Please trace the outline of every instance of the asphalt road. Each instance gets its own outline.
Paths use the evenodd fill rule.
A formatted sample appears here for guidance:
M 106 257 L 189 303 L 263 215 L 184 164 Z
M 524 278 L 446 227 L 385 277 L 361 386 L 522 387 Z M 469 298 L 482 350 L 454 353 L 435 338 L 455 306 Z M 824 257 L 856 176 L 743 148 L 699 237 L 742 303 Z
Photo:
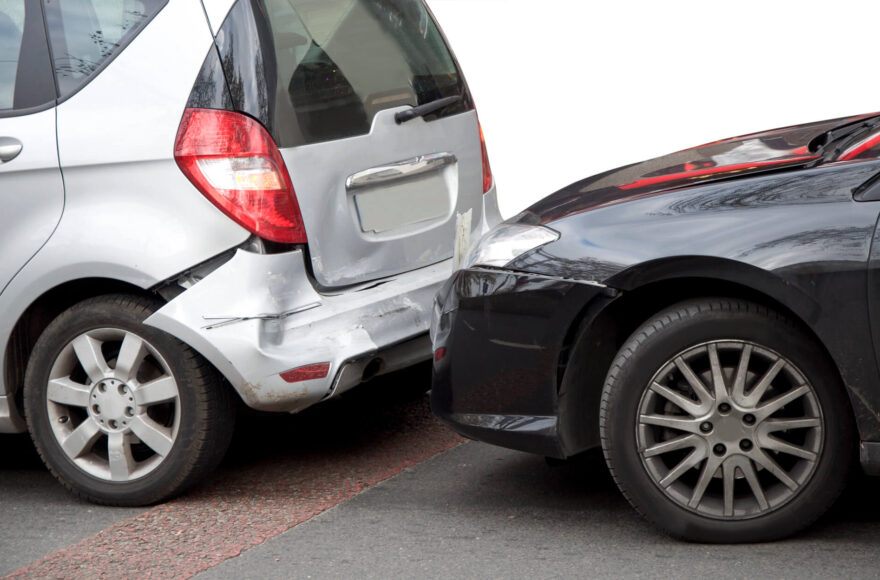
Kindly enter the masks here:
M 50 553 L 93 535 L 144 510 L 111 508 L 96 506 L 76 500 L 61 487 L 43 466 L 27 435 L 0 435 L 0 520 L 0 575 L 8 574 Z
M 799 578 L 877 578 L 880 573 L 880 513 L 873 489 L 859 489 L 827 520 L 796 539 L 770 544 L 746 546 L 717 546 L 686 544 L 667 538 L 649 527 L 625 502 L 606 473 L 600 454 L 592 454 L 576 464 L 550 468 L 542 459 L 477 443 L 468 443 L 424 463 L 243 554 L 201 574 L 198 578 L 410 578 Z
M 349 396 L 294 417 L 249 415 L 241 421 L 227 461 L 209 481 L 180 499 L 151 509 L 125 510 L 95 507 L 70 498 L 42 467 L 24 437 L 0 436 L 0 575 L 14 573 L 18 577 L 163 577 L 372 578 L 425 576 L 435 578 L 538 577 L 675 577 L 875 578 L 880 568 L 880 504 L 876 492 L 878 481 L 865 478 L 855 481 L 833 512 L 799 537 L 770 545 L 714 546 L 687 544 L 668 539 L 643 522 L 616 491 L 597 452 L 563 466 L 550 467 L 541 458 L 458 439 L 429 415 L 425 397 L 411 393 L 426 377 L 411 374 L 373 383 Z

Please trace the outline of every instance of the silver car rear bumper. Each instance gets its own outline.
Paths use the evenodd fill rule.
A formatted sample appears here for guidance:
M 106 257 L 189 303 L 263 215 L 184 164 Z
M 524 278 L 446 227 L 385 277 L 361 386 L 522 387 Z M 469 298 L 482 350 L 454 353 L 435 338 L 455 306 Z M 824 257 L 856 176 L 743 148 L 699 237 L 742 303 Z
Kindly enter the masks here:
M 295 412 L 358 384 L 366 372 L 371 375 L 396 369 L 430 357 L 430 342 L 415 340 L 426 334 L 430 321 L 432 300 L 440 285 L 451 273 L 451 260 L 387 279 L 366 287 L 332 295 L 318 293 L 309 281 L 301 251 L 286 254 L 262 255 L 239 250 L 233 258 L 147 319 L 146 323 L 169 333 L 195 348 L 222 372 L 248 405 L 258 410 Z M 280 375 L 289 370 L 329 362 L 327 377 L 288 384 Z

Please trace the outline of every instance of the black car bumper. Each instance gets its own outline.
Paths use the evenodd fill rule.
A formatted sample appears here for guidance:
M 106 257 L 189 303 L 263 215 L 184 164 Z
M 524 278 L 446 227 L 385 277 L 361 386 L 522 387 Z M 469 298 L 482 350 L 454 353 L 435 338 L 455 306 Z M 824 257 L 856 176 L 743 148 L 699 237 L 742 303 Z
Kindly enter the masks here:
M 589 306 L 613 293 L 600 285 L 499 270 L 469 269 L 460 271 L 444 285 L 437 298 L 432 328 L 435 356 L 431 402 L 433 411 L 456 431 L 467 437 L 502 446 L 552 457 L 565 457 L 573 453 L 561 435 L 558 392 L 560 363 L 580 320 L 589 313 Z

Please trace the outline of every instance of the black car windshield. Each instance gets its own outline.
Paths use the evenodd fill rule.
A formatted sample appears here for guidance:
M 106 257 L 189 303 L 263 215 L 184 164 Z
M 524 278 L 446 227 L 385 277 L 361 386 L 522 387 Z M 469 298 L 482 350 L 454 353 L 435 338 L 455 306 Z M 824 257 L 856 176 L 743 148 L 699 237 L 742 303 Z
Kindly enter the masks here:
M 860 118 L 857 121 L 833 128 L 814 138 L 809 145 L 810 151 L 821 153 L 824 161 L 835 161 L 848 160 L 853 157 L 852 152 L 854 147 L 858 147 L 864 140 L 864 136 L 872 134 L 880 125 L 880 114 Z

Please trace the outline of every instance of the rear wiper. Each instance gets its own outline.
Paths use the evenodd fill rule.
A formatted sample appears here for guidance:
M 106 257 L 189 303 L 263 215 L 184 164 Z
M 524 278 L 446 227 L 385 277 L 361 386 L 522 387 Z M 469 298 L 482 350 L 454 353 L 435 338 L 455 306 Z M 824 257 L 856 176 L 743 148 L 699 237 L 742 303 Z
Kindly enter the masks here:
M 809 144 L 808 148 L 812 153 L 821 153 L 823 162 L 832 159 L 845 150 L 851 139 L 856 136 L 875 129 L 880 125 L 880 115 L 876 115 L 848 124 L 834 128 L 812 139 Z
M 399 124 L 405 123 L 419 117 L 423 117 L 430 114 L 457 103 L 462 100 L 462 95 L 443 98 L 420 105 L 408 110 L 402 111 L 395 115 L 395 121 Z

